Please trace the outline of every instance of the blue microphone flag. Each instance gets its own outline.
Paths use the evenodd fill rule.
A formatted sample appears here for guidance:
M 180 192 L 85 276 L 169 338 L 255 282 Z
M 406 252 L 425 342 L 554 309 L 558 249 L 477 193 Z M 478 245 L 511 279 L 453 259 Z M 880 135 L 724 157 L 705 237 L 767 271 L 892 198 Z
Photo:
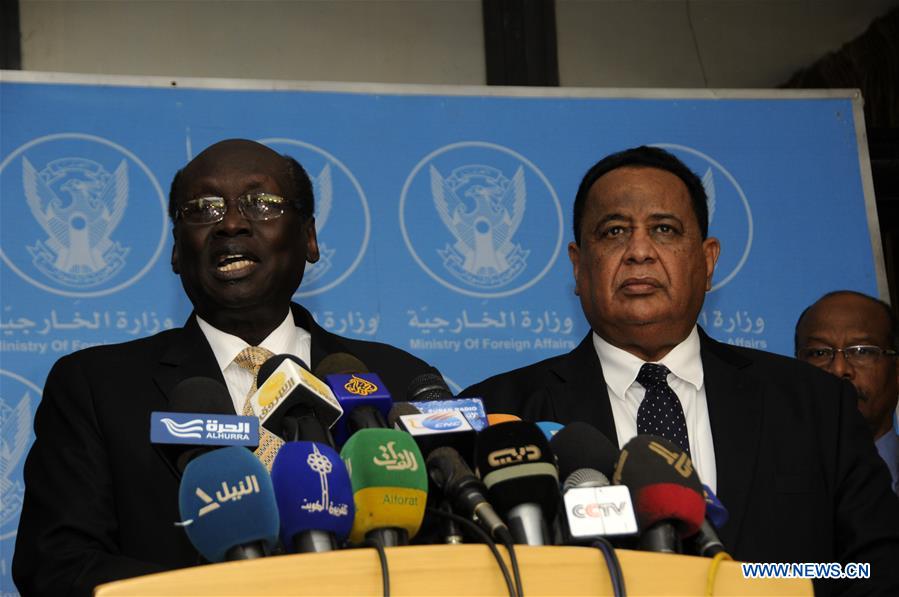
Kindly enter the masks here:
M 150 442 L 156 444 L 190 444 L 216 446 L 257 446 L 259 442 L 259 421 L 256 417 L 220 414 L 153 411 L 151 415 L 151 425 Z
M 242 447 L 233 446 L 218 449 L 200 456 L 189 463 L 184 472 L 179 492 L 179 509 L 188 538 L 200 553 L 210 562 L 224 561 L 228 549 L 262 540 L 271 548 L 277 541 L 279 522 L 277 506 L 270 476 L 260 461 L 248 450 Z
M 293 551 L 295 534 L 305 531 L 315 530 L 333 533 L 339 542 L 347 538 L 352 527 L 355 513 L 351 481 L 345 465 L 335 450 L 324 444 L 307 441 L 285 442 L 273 462 L 271 476 L 281 520 L 281 540 L 286 549 Z

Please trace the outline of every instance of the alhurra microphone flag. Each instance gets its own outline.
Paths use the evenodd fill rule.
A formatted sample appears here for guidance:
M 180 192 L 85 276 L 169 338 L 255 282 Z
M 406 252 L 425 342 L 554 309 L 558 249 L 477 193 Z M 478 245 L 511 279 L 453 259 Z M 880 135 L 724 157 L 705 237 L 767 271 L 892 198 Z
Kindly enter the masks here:
M 423 457 L 415 442 L 409 434 L 393 429 L 361 429 L 351 436 L 341 450 L 341 456 L 346 464 L 353 488 L 356 513 L 350 539 L 354 542 L 361 542 L 369 532 L 384 528 L 403 529 L 412 537 L 417 533 L 423 519 L 427 497 L 427 473 Z

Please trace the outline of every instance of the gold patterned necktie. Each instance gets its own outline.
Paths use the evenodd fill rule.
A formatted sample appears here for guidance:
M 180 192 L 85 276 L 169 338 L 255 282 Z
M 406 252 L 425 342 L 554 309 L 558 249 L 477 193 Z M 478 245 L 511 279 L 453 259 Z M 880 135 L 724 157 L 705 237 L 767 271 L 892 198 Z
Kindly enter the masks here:
M 239 353 L 234 359 L 234 363 L 240 367 L 252 373 L 253 381 L 245 400 L 242 414 L 249 417 L 254 415 L 249 398 L 257 391 L 257 375 L 262 364 L 275 354 L 263 347 L 249 346 Z M 257 457 L 270 472 L 275 456 L 285 442 L 260 425 L 259 432 L 259 446 L 254 452 Z

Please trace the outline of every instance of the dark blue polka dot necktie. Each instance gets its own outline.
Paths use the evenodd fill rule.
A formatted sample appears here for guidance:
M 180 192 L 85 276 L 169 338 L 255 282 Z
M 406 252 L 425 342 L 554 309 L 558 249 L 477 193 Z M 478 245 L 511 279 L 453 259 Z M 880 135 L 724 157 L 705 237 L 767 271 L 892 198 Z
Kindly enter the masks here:
M 637 415 L 637 434 L 651 434 L 665 438 L 682 447 L 689 454 L 690 453 L 687 427 L 682 406 L 677 396 L 667 383 L 668 368 L 663 365 L 649 363 L 645 363 L 641 368 L 636 380 L 645 390 L 645 396 L 639 407 Z

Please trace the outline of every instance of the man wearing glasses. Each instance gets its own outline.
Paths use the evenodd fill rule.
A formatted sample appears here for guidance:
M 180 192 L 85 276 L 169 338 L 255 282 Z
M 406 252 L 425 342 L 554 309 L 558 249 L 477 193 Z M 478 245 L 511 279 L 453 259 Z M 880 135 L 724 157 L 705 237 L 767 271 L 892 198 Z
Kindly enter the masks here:
M 236 414 L 249 414 L 244 407 L 254 383 L 257 356 L 288 353 L 301 358 L 313 371 L 325 356 L 336 353 L 351 353 L 379 375 L 394 396 L 404 395 L 410 381 L 419 374 L 436 372 L 422 361 L 394 347 L 336 336 L 318 326 L 306 309 L 290 301 L 302 279 L 306 264 L 319 260 L 311 181 L 299 163 L 251 140 L 227 140 L 207 148 L 176 174 L 171 187 L 169 212 L 173 222 L 174 243 L 171 264 L 194 308 L 184 327 L 123 344 L 88 349 L 61 358 L 49 374 L 35 420 L 36 439 L 24 469 L 26 490 L 13 564 L 14 581 L 25 595 L 89 595 L 96 584 L 198 563 L 198 556 L 178 522 L 178 478 L 149 441 L 150 411 L 166 411 L 173 391 L 180 381 L 193 377 L 209 377 L 226 385 Z
M 870 427 L 879 453 L 890 469 L 893 490 L 899 494 L 899 430 L 895 422 L 897 402 L 899 394 L 899 360 L 896 355 L 899 344 L 899 322 L 887 304 L 866 295 L 851 291 L 836 291 L 825 295 L 801 314 L 796 325 L 795 348 L 798 358 L 838 376 L 851 381 L 858 391 L 858 407 Z

